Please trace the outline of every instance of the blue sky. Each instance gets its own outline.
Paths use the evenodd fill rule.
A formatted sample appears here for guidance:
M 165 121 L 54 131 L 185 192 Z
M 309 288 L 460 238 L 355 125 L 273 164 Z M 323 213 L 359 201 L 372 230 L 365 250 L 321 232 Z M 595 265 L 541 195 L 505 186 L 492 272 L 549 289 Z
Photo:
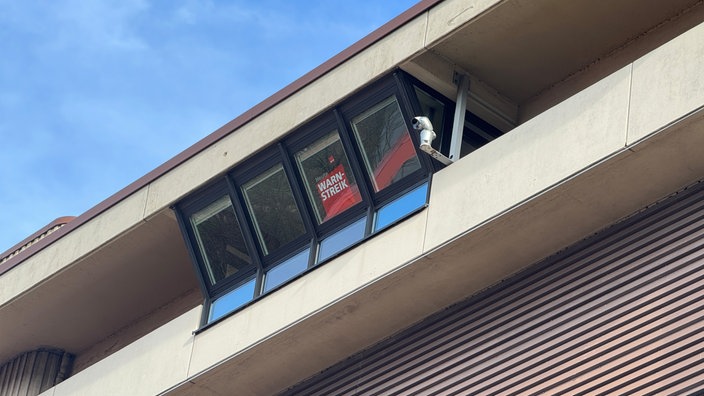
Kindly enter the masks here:
M 415 4 L 417 0 L 357 1 L 319 0 L 315 1 L 267 0 L 232 1 L 202 0 L 53 0 L 0 0 L 0 199 L 0 252 L 6 250 L 58 217 L 81 214 L 183 150 Z

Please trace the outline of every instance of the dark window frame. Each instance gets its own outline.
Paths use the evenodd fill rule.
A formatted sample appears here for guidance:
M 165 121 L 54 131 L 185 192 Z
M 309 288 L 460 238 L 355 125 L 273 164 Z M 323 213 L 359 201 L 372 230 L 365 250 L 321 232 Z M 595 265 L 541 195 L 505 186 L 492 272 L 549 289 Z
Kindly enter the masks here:
M 432 174 L 444 166 L 419 150 L 419 137 L 410 124 L 412 117 L 421 114 L 419 101 L 414 90 L 416 86 L 444 104 L 443 130 L 448 137 L 452 124 L 453 102 L 405 72 L 397 70 L 372 83 L 336 106 L 326 111 L 229 170 L 208 185 L 194 192 L 173 206 L 205 298 L 204 311 L 199 332 L 253 303 L 263 296 L 281 287 L 399 223 L 426 207 L 429 199 Z M 243 239 L 255 266 L 255 290 L 251 300 L 213 320 L 209 319 L 213 302 L 251 280 L 252 273 L 228 277 L 212 285 L 206 277 L 207 271 L 190 222 L 191 216 L 226 194 L 229 196 L 242 232 Z M 418 169 L 390 183 L 379 191 L 375 191 L 371 177 L 364 164 L 362 149 L 353 132 L 352 120 L 392 96 L 396 99 L 406 132 L 410 135 L 414 151 L 420 165 Z M 296 162 L 295 153 L 325 136 L 336 129 L 358 187 L 362 200 L 319 225 Z M 242 187 L 247 183 L 279 163 L 289 183 L 293 197 L 304 224 L 305 232 L 300 236 L 266 254 L 259 241 L 253 219 L 248 210 Z M 422 185 L 426 185 L 424 204 L 414 209 L 401 211 L 399 216 L 377 229 L 375 225 L 379 211 Z M 264 292 L 264 282 L 268 272 L 298 255 L 306 249 L 308 253 L 307 268 Z M 366 220 L 363 236 L 319 261 L 320 246 L 327 238 L 335 236 L 344 229 L 355 224 L 362 219 Z M 450 140 L 446 137 L 440 144 Z
M 175 213 L 186 243 L 188 252 L 202 291 L 204 291 L 204 310 L 201 319 L 201 327 L 207 325 L 210 317 L 211 306 L 214 301 L 249 281 L 253 276 L 257 279 L 255 287 L 258 290 L 262 269 L 262 265 L 257 254 L 252 254 L 254 248 L 252 239 L 246 226 L 242 224 L 242 215 L 239 203 L 233 195 L 232 187 L 228 177 L 222 177 L 201 189 L 197 194 L 193 194 L 172 207 Z M 256 268 L 255 271 L 240 275 L 227 277 L 218 282 L 213 283 L 207 277 L 207 268 L 201 252 L 197 245 L 195 234 L 189 218 L 199 211 L 223 197 L 228 195 L 238 219 L 245 244 Z M 253 298 L 257 297 L 256 293 Z
M 366 171 L 362 172 L 375 209 L 390 201 L 412 185 L 417 183 L 419 179 L 428 178 L 433 173 L 425 154 L 418 149 L 419 137 L 414 131 L 410 123 L 412 116 L 408 107 L 405 102 L 401 87 L 402 81 L 395 76 L 401 72 L 397 71 L 372 84 L 356 95 L 339 106 L 338 111 L 345 129 L 345 134 L 349 140 L 362 169 L 364 168 L 362 150 L 354 136 L 352 128 L 352 120 L 390 97 L 395 96 L 406 128 L 410 136 L 417 157 L 420 163 L 420 168 L 411 174 L 381 190 L 376 193 L 373 183 Z
M 370 208 L 370 198 L 366 188 L 358 185 L 363 182 L 362 172 L 351 148 L 349 142 L 341 128 L 339 121 L 334 114 L 321 116 L 313 123 L 297 130 L 284 140 L 284 146 L 288 155 L 292 160 L 292 169 L 296 183 L 303 190 L 304 179 L 295 163 L 295 154 L 300 150 L 312 144 L 332 131 L 336 131 L 349 161 L 350 169 L 358 186 L 362 200 L 358 203 L 331 219 L 320 224 L 315 220 L 313 204 L 307 197 L 306 192 L 302 191 L 304 197 L 303 201 L 312 219 L 312 225 L 318 243 L 328 236 L 343 228 L 355 220 L 363 216 Z
M 298 247 L 302 246 L 313 239 L 313 230 L 309 220 L 309 214 L 300 194 L 297 183 L 293 183 L 291 164 L 286 159 L 288 153 L 282 152 L 281 144 L 277 144 L 237 167 L 228 174 L 243 213 L 243 219 L 246 223 L 255 246 L 255 250 L 261 261 L 263 270 L 268 270 L 280 262 L 295 255 L 292 251 L 298 251 Z M 305 232 L 299 236 L 270 252 L 265 254 L 263 248 L 259 242 L 256 234 L 254 221 L 246 207 L 246 201 L 243 191 L 243 186 L 247 183 L 278 164 L 281 164 L 283 170 L 288 179 L 292 191 L 293 197 L 302 219 Z

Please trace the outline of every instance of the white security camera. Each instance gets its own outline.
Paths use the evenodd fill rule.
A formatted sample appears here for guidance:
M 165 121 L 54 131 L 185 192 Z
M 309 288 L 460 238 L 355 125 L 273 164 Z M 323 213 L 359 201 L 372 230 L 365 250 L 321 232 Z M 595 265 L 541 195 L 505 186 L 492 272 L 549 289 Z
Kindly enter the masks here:
M 446 165 L 450 165 L 452 161 L 436 150 L 431 145 L 432 141 L 436 138 L 436 133 L 434 132 L 432 124 L 427 116 L 416 116 L 411 121 L 412 127 L 419 132 L 420 144 L 419 148 L 430 155 L 437 160 Z
M 433 131 L 433 127 L 431 122 L 428 117 L 422 116 L 417 116 L 413 118 L 411 122 L 414 129 L 419 131 L 424 129 L 428 130 Z
M 430 148 L 432 142 L 436 137 L 432 124 L 428 117 L 422 116 L 417 116 L 412 119 L 411 123 L 414 129 L 420 132 L 420 148 L 425 151 L 426 148 Z

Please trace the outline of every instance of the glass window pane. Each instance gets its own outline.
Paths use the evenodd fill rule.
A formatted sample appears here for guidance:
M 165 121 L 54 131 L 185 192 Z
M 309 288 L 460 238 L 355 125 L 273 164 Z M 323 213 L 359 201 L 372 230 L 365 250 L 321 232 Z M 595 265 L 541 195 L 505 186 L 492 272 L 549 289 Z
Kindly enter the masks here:
M 303 179 L 305 188 L 314 210 L 318 224 L 322 223 L 343 212 L 357 203 L 361 202 L 361 198 L 356 181 L 350 167 L 348 159 L 341 142 L 337 131 L 333 131 L 295 154 L 295 159 Z
M 422 114 L 430 119 L 438 138 L 433 141 L 433 148 L 440 149 L 439 145 L 442 140 L 443 127 L 444 123 L 444 104 L 440 101 L 419 88 L 418 87 L 414 87 L 418 99 L 420 104 Z
M 375 232 L 404 217 L 415 210 L 425 205 L 427 198 L 427 183 L 426 183 L 405 194 L 379 209 L 376 215 L 374 230 Z
M 305 227 L 300 213 L 295 202 L 289 181 L 281 164 L 277 164 L 243 186 L 243 191 L 247 206 L 254 223 L 255 229 L 264 254 L 268 253 L 292 241 L 305 233 Z
M 351 120 L 355 137 L 361 148 L 366 169 L 374 185 L 375 191 L 379 191 L 407 175 L 412 173 L 420 168 L 420 163 L 402 115 L 396 98 L 392 96 Z
M 256 279 L 252 279 L 220 297 L 211 303 L 210 309 L 209 322 L 213 321 L 240 307 L 253 299 L 254 295 Z
M 320 244 L 318 262 L 322 261 L 337 253 L 358 241 L 364 237 L 367 217 L 365 217 L 347 226 L 336 233 L 324 239 Z
M 221 280 L 234 275 L 240 275 L 254 270 L 254 266 L 246 247 L 239 223 L 235 214 L 234 209 L 228 196 L 223 197 L 191 216 L 191 222 L 199 249 L 202 255 L 207 272 L 207 276 L 211 284 L 215 284 Z
M 276 266 L 266 273 L 265 278 L 263 292 L 266 292 L 281 284 L 307 269 L 310 249 L 306 249 L 300 253 Z

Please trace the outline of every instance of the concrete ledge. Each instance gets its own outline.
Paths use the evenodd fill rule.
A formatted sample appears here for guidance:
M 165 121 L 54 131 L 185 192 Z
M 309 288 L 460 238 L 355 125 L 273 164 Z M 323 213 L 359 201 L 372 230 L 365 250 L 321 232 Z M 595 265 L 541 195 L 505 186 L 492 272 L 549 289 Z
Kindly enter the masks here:
M 704 144 L 704 112 L 660 132 L 653 143 L 636 152 L 625 150 L 569 178 L 516 207 L 410 261 L 397 260 L 393 263 L 374 262 L 395 268 L 362 285 L 354 292 L 333 301 L 321 309 L 264 338 L 260 342 L 240 350 L 232 348 L 238 341 L 231 340 L 247 333 L 259 325 L 233 316 L 222 323 L 222 331 L 200 334 L 193 354 L 198 367 L 207 365 L 205 355 L 230 356 L 208 369 L 192 374 L 189 380 L 165 393 L 171 395 L 188 395 L 201 392 L 226 392 L 236 388 L 241 395 L 273 394 L 318 372 L 362 349 L 496 283 L 531 264 L 604 228 L 668 194 L 704 177 L 704 157 L 691 152 L 673 161 L 671 154 L 685 138 L 692 144 Z M 287 308 L 255 304 L 250 308 L 262 310 L 258 318 L 286 315 Z M 378 243 L 386 246 L 387 236 L 381 235 Z M 287 302 L 290 307 L 304 302 L 297 300 Z M 653 168 L 661 169 L 658 173 L 647 174 Z M 395 243 L 389 243 L 388 250 L 394 250 Z M 442 206 L 443 202 L 435 201 L 434 205 Z
M 429 22 L 428 24 L 429 28 L 426 37 L 426 45 L 430 46 L 454 31 L 459 27 L 479 16 L 493 7 L 503 2 L 502 0 L 477 0 L 469 2 L 461 0 L 453 0 L 451 1 L 445 1 L 429 10 L 428 15 Z
M 96 248 L 103 245 L 143 221 L 144 212 L 147 196 L 146 190 L 140 190 L 109 209 L 99 216 L 92 219 L 24 261 L 22 264 L 3 274 L 0 280 L 0 308 L 26 291 L 92 252 Z
M 624 149 L 625 141 L 630 79 L 630 67 L 622 69 L 509 132 L 490 144 L 485 146 L 435 174 L 431 194 L 431 200 L 426 250 L 430 250 L 461 233 L 472 228 L 567 178 L 575 173 Z
M 633 76 L 628 133 L 628 145 L 632 144 L 664 127 L 669 123 L 699 109 L 704 103 L 704 24 L 700 24 L 633 63 Z
M 198 325 L 201 311 L 201 306 L 184 314 L 121 350 L 43 393 L 42 396 L 119 395 L 129 395 L 133 396 L 157 394 L 172 385 L 186 379 L 193 339 L 192 332 Z

